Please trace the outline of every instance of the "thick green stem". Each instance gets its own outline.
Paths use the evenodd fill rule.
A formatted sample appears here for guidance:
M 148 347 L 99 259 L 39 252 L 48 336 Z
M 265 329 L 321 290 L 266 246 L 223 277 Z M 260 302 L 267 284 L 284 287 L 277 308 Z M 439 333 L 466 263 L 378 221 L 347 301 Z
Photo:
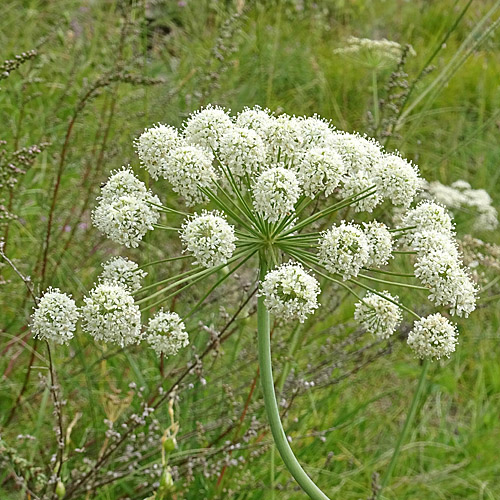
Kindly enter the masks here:
M 402 430 L 400 434 L 392 455 L 391 459 L 380 484 L 380 488 L 377 493 L 376 500 L 380 498 L 383 490 L 390 480 L 401 450 L 402 445 L 404 442 L 409 429 L 413 422 L 421 395 L 425 386 L 426 377 L 430 362 L 427 358 L 423 363 L 421 372 L 417 387 L 408 413 Z
M 277 448 L 287 468 L 292 475 L 307 495 L 313 500 L 329 500 L 327 496 L 320 490 L 302 468 L 291 449 L 282 426 L 278 407 L 275 394 L 271 360 L 270 333 L 270 325 L 269 314 L 264 304 L 264 297 L 259 296 L 258 301 L 257 313 L 258 321 L 258 343 L 260 375 L 266 411 L 272 434 Z M 260 259 L 260 278 L 262 282 L 267 272 L 267 264 L 265 256 L 261 252 Z

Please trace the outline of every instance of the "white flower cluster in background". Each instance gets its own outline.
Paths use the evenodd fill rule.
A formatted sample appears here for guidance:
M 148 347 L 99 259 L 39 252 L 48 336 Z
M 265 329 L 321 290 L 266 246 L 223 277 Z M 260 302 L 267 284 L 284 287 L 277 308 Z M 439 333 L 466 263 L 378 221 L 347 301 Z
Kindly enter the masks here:
M 196 259 L 197 263 L 206 268 L 208 268 L 225 264 L 232 255 L 236 247 L 235 242 L 236 238 L 234 232 L 234 227 L 229 224 L 222 213 L 218 211 L 207 212 L 205 209 L 200 215 L 196 214 L 184 223 L 180 232 L 180 237 L 185 247 L 186 251 L 192 254 Z
M 399 43 L 385 39 L 376 40 L 351 36 L 346 41 L 344 46 L 334 50 L 333 53 L 349 57 L 366 66 L 374 69 L 383 67 L 391 63 L 398 63 L 403 53 L 403 48 Z M 410 45 L 409 50 L 409 55 L 416 55 L 414 50 Z
M 430 183 L 426 183 L 422 196 L 432 199 L 439 203 L 443 204 L 453 212 L 457 213 L 461 212 L 465 213 L 468 217 L 473 216 L 473 229 L 480 231 L 494 231 L 498 226 L 498 212 L 492 204 L 492 200 L 489 194 L 483 189 L 473 189 L 470 184 L 460 179 L 448 186 L 436 181 Z
M 55 342 L 59 344 L 64 344 L 73 338 L 79 316 L 79 311 L 73 299 L 68 295 L 62 292 L 57 288 L 53 288 L 49 287 L 43 294 L 34 310 L 31 319 L 31 326 L 34 336 L 40 339 Z
M 178 314 L 174 312 L 167 312 L 162 309 L 151 318 L 150 318 L 146 332 L 146 340 L 151 347 L 155 350 L 158 355 L 163 354 L 167 356 L 172 356 L 177 354 L 181 348 L 186 347 L 189 343 L 189 339 L 188 334 L 185 329 L 185 326 Z
M 294 319 L 304 322 L 307 317 L 317 309 L 319 305 L 317 299 L 320 292 L 319 282 L 314 277 L 307 273 L 301 265 L 292 263 L 287 263 L 269 272 L 265 278 L 261 285 L 261 294 L 265 297 L 264 302 L 269 311 L 278 317 L 286 321 Z
M 142 285 L 142 280 L 147 276 L 147 272 L 139 268 L 138 264 L 125 257 L 118 256 L 113 258 L 102 264 L 103 268 L 103 271 L 99 277 L 100 282 L 105 283 L 121 285 L 130 292 L 134 292 L 140 289 Z

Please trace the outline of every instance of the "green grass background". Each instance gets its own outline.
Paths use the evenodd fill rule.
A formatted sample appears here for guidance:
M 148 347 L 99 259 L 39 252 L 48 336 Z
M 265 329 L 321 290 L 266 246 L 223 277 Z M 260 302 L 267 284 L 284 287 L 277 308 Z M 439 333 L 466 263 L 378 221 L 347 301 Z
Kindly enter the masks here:
M 408 43 L 417 51 L 405 67 L 409 81 L 418 74 L 465 6 L 465 1 L 340 0 L 247 2 L 215 1 L 157 2 L 156 7 L 133 1 L 12 0 L 0 3 L 0 60 L 36 47 L 39 55 L 0 83 L 0 136 L 11 149 L 47 141 L 51 143 L 16 187 L 12 210 L 19 218 L 9 224 L 7 252 L 23 274 L 31 276 L 35 287 L 51 285 L 72 291 L 77 299 L 91 287 L 103 260 L 121 251 L 91 228 L 88 217 L 100 184 L 112 170 L 128 163 L 138 166 L 131 140 L 156 121 L 179 126 L 188 113 L 211 101 L 236 111 L 255 104 L 294 114 L 320 114 L 345 131 L 368 131 L 373 107 L 372 71 L 333 53 L 350 35 Z M 494 301 L 460 322 L 461 336 L 457 353 L 449 360 L 433 364 L 422 402 L 385 499 L 500 499 L 500 376 L 499 315 Z M 335 385 L 310 389 L 296 399 L 284 423 L 298 455 L 318 484 L 333 498 L 351 499 L 370 498 L 373 472 L 383 472 L 403 422 L 420 369 L 402 342 L 393 342 L 388 353 Z M 442 73 L 482 17 L 496 3 L 475 0 L 433 61 L 435 68 L 416 85 L 410 105 L 443 75 L 440 91 L 426 96 L 411 111 L 387 146 L 416 161 L 425 177 L 447 183 L 464 178 L 476 188 L 486 188 L 498 207 L 500 199 L 500 34 L 492 33 L 449 75 Z M 102 434 L 109 393 L 125 399 L 130 381 L 151 389 L 161 378 L 158 359 L 138 348 L 114 354 L 105 363 L 99 358 L 109 354 L 80 333 L 70 347 L 55 349 L 55 362 L 66 403 L 66 425 L 81 412 L 71 436 L 73 449 Z M 217 357 L 205 363 L 207 386 L 194 379 L 195 388 L 181 395 L 176 414 L 185 437 L 180 441 L 178 453 L 205 446 L 217 431 L 196 433 L 197 421 L 206 426 L 240 413 L 256 369 L 254 324 L 251 318 L 238 323 L 238 329 Z M 238 452 L 246 461 L 242 467 L 229 467 L 221 483 L 197 471 L 195 482 L 178 498 L 301 499 L 277 455 L 267 445 L 257 457 L 248 450 Z M 26 327 L 32 305 L 21 281 L 6 266 L 0 270 L 9 281 L 0 286 L 1 383 L 0 410 L 7 417 L 21 389 L 33 346 Z M 14 420 L 2 430 L 2 436 L 34 463 L 46 465 L 54 444 L 52 407 L 47 389 L 39 389 L 37 374 L 47 375 L 47 355 L 40 346 L 29 382 Z M 331 361 L 335 343 L 354 330 L 351 300 L 344 300 L 339 308 L 301 331 L 299 343 L 290 359 L 289 348 L 293 333 L 286 329 L 277 332 L 275 369 L 279 377 L 288 361 L 296 374 L 305 373 L 320 351 Z M 143 470 L 159 460 L 159 450 L 128 477 L 101 488 L 89 499 L 145 498 Z M 164 80 L 155 86 L 118 82 L 105 86 L 78 112 L 66 146 L 67 128 L 84 93 L 101 76 L 119 72 Z M 40 266 L 55 178 L 62 154 L 66 155 L 56 207 L 45 280 L 41 283 Z M 201 319 L 220 327 L 219 306 L 233 310 L 238 292 L 216 295 Z M 179 251 L 177 243 L 166 245 L 155 237 L 128 256 L 144 259 Z M 0 473 L 0 498 L 26 498 L 26 493 L 13 487 L 6 470 Z M 393 68 L 378 71 L 379 96 L 384 96 L 384 87 Z M 191 342 L 201 350 L 207 342 L 208 333 L 199 331 Z M 155 187 L 164 201 L 176 203 L 166 186 Z M 173 362 L 173 370 L 185 366 L 189 353 Z M 324 440 L 307 434 L 329 428 Z M 37 438 L 32 442 L 15 439 L 26 432 Z M 249 409 L 262 420 L 262 409 L 257 403 Z M 474 234 L 499 243 L 498 234 Z M 471 228 L 465 219 L 457 228 L 462 234 Z M 71 459 L 63 472 L 68 476 L 77 458 Z M 165 408 L 158 417 L 167 423 Z M 234 391 L 233 402 L 224 385 Z M 261 397 L 257 386 L 254 402 Z

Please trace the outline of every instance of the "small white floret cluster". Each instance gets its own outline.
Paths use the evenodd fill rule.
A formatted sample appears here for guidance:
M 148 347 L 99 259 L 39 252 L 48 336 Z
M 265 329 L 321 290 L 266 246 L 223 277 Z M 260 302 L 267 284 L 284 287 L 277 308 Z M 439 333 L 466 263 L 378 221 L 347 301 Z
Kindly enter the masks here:
M 140 137 L 133 142 L 142 165 L 146 167 L 152 177 L 156 180 L 163 174 L 164 166 L 164 160 L 169 154 L 173 150 L 181 144 L 181 140 L 179 132 L 173 127 L 166 125 L 159 124 L 146 130 Z
M 364 330 L 373 334 L 381 339 L 386 339 L 392 336 L 402 321 L 402 316 L 401 309 L 398 304 L 398 296 L 392 296 L 388 291 L 383 291 L 380 295 L 369 291 L 362 300 L 356 303 L 354 317 L 360 324 Z
M 52 341 L 63 345 L 73 338 L 79 316 L 79 311 L 73 299 L 67 294 L 63 293 L 57 288 L 53 288 L 49 287 L 43 294 L 35 308 L 31 318 L 31 328 L 35 337 L 43 340 Z
M 120 285 L 132 293 L 140 289 L 142 280 L 147 276 L 147 272 L 139 268 L 137 263 L 125 257 L 118 256 L 113 258 L 102 264 L 103 270 L 99 277 L 99 282 Z
M 88 296 L 84 298 L 84 304 L 82 308 L 83 328 L 98 341 L 102 341 L 119 344 L 121 346 L 138 343 L 142 340 L 140 311 L 130 293 L 123 287 L 117 284 L 101 283 L 91 290 Z
M 254 200 L 253 204 L 256 211 L 266 220 L 270 222 L 275 222 L 285 216 L 293 212 L 295 204 L 299 197 L 301 192 L 299 182 L 295 173 L 281 166 L 263 171 L 257 178 L 253 187 Z
M 440 359 L 442 357 L 448 357 L 455 351 L 458 340 L 458 332 L 456 326 L 452 324 L 449 320 L 440 314 L 436 313 L 415 322 L 413 330 L 409 334 L 407 342 L 410 347 L 418 358 Z
M 431 201 L 423 201 L 415 208 L 407 212 L 402 221 L 402 227 L 411 228 L 402 238 L 409 248 L 416 252 L 415 267 L 415 275 L 423 284 L 429 288 L 429 299 L 439 306 L 444 306 L 449 308 L 451 314 L 466 317 L 475 309 L 476 305 L 477 288 L 467 270 L 463 265 L 456 244 L 453 225 L 451 218 L 444 207 Z
M 193 255 L 196 259 L 197 263 L 206 268 L 217 266 L 224 264 L 231 258 L 236 247 L 235 245 L 236 237 L 234 233 L 234 226 L 230 225 L 222 213 L 218 211 L 209 212 L 204 210 L 201 215 L 195 214 L 184 223 L 180 232 L 180 237 L 185 247 L 185 250 Z
M 261 285 L 261 295 L 264 296 L 264 303 L 268 310 L 277 317 L 286 321 L 294 319 L 304 322 L 307 317 L 317 309 L 319 305 L 317 300 L 320 290 L 318 281 L 303 268 L 300 264 L 290 263 L 286 263 L 268 273 Z
M 101 195 L 98 199 L 98 203 L 92 214 L 92 221 L 96 227 L 114 241 L 129 247 L 137 247 L 148 230 L 152 230 L 159 218 L 159 209 L 155 206 L 160 204 L 159 198 L 146 188 L 145 184 L 138 179 L 129 168 L 124 168 L 113 173 L 101 191 Z
M 361 269 L 367 262 L 369 257 L 370 245 L 367 236 L 359 226 L 355 224 L 342 221 L 340 225 L 334 226 L 323 233 L 319 243 L 319 261 L 330 273 L 340 274 L 345 281 L 357 275 Z
M 174 312 L 168 312 L 161 309 L 149 321 L 146 333 L 146 340 L 151 347 L 155 350 L 158 355 L 163 354 L 167 356 L 173 356 L 177 354 L 181 348 L 186 347 L 189 343 L 189 337 L 184 324 L 178 314 Z
M 386 225 L 380 222 L 374 220 L 367 223 L 363 223 L 363 230 L 368 240 L 368 257 L 366 262 L 364 265 L 368 267 L 378 267 L 386 265 L 393 256 L 393 240 L 391 234 Z

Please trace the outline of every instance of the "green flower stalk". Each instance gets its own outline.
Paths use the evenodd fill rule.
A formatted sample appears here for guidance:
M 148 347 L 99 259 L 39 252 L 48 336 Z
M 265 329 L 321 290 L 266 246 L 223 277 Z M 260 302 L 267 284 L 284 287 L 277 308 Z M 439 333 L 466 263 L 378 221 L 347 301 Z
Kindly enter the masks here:
M 163 205 L 157 195 L 138 179 L 130 167 L 114 171 L 102 190 L 92 217 L 96 227 L 114 241 L 135 249 L 150 230 L 163 231 L 166 238 L 179 238 L 185 253 L 139 264 L 120 257 L 105 264 L 103 273 L 77 313 L 71 299 L 58 291 L 56 301 L 48 291 L 32 317 L 35 335 L 61 343 L 70 341 L 78 318 L 82 318 L 84 330 L 98 341 L 128 345 L 144 342 L 160 356 L 177 356 L 189 343 L 188 319 L 198 311 L 207 297 L 241 268 L 249 267 L 260 282 L 257 309 L 258 349 L 262 390 L 271 433 L 286 467 L 311 500 L 324 500 L 328 498 L 305 472 L 290 447 L 281 420 L 275 394 L 271 358 L 270 314 L 280 323 L 302 323 L 319 308 L 320 287 L 316 274 L 338 289 L 343 288 L 356 298 L 355 319 L 361 328 L 381 339 L 391 338 L 406 314 L 417 321 L 407 341 L 417 357 L 429 360 L 451 355 L 457 345 L 457 327 L 440 311 L 423 319 L 393 293 L 393 288 L 405 288 L 415 293 L 429 292 L 428 299 L 452 315 L 466 316 L 474 310 L 477 291 L 458 253 L 452 219 L 442 206 L 429 200 L 410 206 L 423 185 L 417 167 L 397 154 L 386 152 L 375 140 L 335 130 L 330 123 L 318 117 L 276 116 L 262 108 L 245 109 L 234 118 L 221 108 L 212 105 L 191 115 L 181 131 L 161 124 L 145 131 L 134 143 L 142 165 L 154 180 L 165 179 L 188 207 L 197 207 L 191 214 Z M 192 268 L 180 274 L 143 285 L 149 269 L 183 259 L 192 260 Z M 163 309 L 169 300 L 195 287 L 202 289 L 201 298 L 183 314 Z M 366 221 L 378 206 L 385 221 L 391 219 L 391 205 L 407 210 L 394 229 L 374 219 Z M 364 212 L 362 223 L 341 219 L 347 208 L 353 214 Z M 402 259 L 412 260 L 414 273 L 402 273 L 397 266 Z M 399 446 L 384 482 L 388 481 L 399 452 Z M 159 308 L 144 327 L 143 316 L 148 316 L 153 309 Z M 201 288 L 209 277 L 214 277 L 211 287 Z M 166 214 L 168 226 L 160 222 Z

